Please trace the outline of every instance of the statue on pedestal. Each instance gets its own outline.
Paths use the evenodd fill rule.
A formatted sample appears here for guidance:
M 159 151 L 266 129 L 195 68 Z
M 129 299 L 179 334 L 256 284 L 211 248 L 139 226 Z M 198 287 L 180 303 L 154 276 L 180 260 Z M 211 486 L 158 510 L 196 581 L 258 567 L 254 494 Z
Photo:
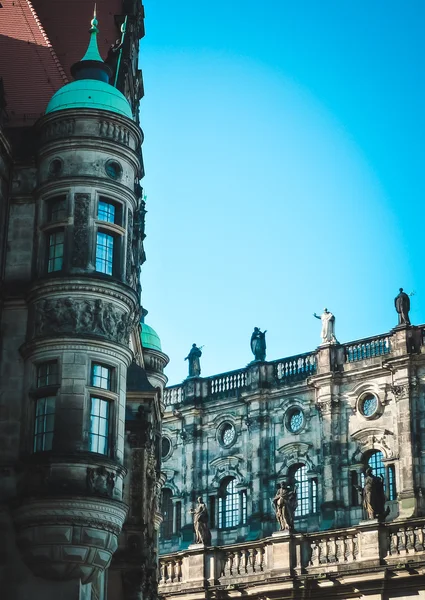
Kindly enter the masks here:
M 404 325 L 411 326 L 409 315 L 410 307 L 410 300 L 409 295 L 404 292 L 403 288 L 399 288 L 399 293 L 394 301 L 395 308 L 398 314 L 398 325 Z
M 208 511 L 206 506 L 201 497 L 197 497 L 198 504 L 196 508 L 189 511 L 190 513 L 194 515 L 194 525 L 196 544 L 203 544 L 207 546 L 211 546 L 211 533 L 209 528 L 208 519 Z
M 386 500 L 384 490 L 384 482 L 382 477 L 374 476 L 372 468 L 367 468 L 365 475 L 365 480 L 363 489 L 361 489 L 363 503 L 363 507 L 368 519 L 377 519 L 383 522 L 390 512 L 389 506 L 385 509 Z
M 315 318 L 320 319 L 322 323 L 321 336 L 322 340 L 322 344 L 331 344 L 338 343 L 335 334 L 335 316 L 326 308 L 324 308 L 324 311 L 320 317 L 315 312 L 313 315 Z
M 297 501 L 296 488 L 286 485 L 282 482 L 272 502 L 275 512 L 277 520 L 280 526 L 281 531 L 287 530 L 292 531 L 294 526 L 294 518 L 297 505 Z
M 189 377 L 199 377 L 201 372 L 200 362 L 200 358 L 202 354 L 201 348 L 198 348 L 194 342 L 190 351 L 188 355 L 184 360 L 189 360 Z
M 265 339 L 266 329 L 263 333 L 258 327 L 255 327 L 251 337 L 251 341 L 250 343 L 252 352 L 254 355 L 254 361 L 265 361 L 266 355 L 266 343 Z

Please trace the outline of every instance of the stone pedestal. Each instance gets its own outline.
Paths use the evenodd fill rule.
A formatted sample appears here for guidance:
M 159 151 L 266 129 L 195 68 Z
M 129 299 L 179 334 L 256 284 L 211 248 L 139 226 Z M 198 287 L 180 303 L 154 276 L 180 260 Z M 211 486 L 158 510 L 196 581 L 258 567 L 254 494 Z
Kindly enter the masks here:
M 273 544 L 270 546 L 271 562 L 271 568 L 273 575 L 289 575 L 291 570 L 292 561 L 291 556 L 291 547 L 292 537 L 289 531 L 285 530 L 272 533 Z

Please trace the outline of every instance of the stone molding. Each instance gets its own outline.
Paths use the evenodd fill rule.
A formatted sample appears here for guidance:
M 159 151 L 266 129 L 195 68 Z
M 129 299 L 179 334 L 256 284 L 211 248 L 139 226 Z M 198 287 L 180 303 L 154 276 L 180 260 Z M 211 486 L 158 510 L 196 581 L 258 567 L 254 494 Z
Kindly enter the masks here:
M 370 450 L 377 450 L 381 451 L 385 459 L 391 459 L 395 458 L 393 448 L 392 449 L 393 443 L 394 433 L 384 428 L 374 427 L 366 427 L 351 434 L 351 438 L 357 445 L 356 450 L 352 456 L 352 463 L 359 463 L 362 455 Z
M 217 489 L 220 485 L 222 480 L 227 477 L 234 477 L 237 482 L 237 486 L 240 487 L 247 485 L 246 479 L 242 474 L 240 470 L 244 462 L 243 457 L 233 456 L 226 457 L 220 457 L 213 460 L 209 463 L 211 469 L 214 474 L 211 484 Z

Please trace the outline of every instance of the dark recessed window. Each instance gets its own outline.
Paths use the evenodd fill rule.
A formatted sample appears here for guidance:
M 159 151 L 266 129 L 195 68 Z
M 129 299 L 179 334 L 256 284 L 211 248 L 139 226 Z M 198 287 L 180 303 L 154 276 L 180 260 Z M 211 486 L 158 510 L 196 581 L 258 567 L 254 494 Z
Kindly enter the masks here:
M 106 233 L 102 232 L 97 232 L 96 249 L 96 271 L 109 275 L 112 275 L 113 271 L 114 247 L 114 237 Z
M 105 171 L 108 176 L 113 179 L 116 180 L 120 178 L 122 174 L 122 168 L 120 164 L 116 161 L 112 160 L 108 160 L 105 165 Z
M 48 273 L 54 272 L 62 270 L 63 265 L 64 245 L 64 231 L 57 231 L 48 235 L 48 268 L 47 266 Z
M 36 400 L 35 412 L 34 435 L 34 452 L 48 451 L 52 449 L 52 445 L 54 428 L 55 397 L 47 397 L 45 398 L 40 398 Z
M 55 177 L 59 176 L 61 172 L 63 167 L 63 163 L 61 159 L 55 158 L 57 159 L 52 160 L 49 165 L 49 174 L 54 177 Z
M 47 204 L 48 208 L 48 222 L 55 222 L 60 221 L 64 219 L 66 215 L 66 196 L 59 196 L 48 200 Z
M 170 438 L 164 437 L 162 438 L 161 449 L 161 455 L 164 460 L 170 454 L 171 448 L 171 443 L 169 439 Z
M 43 387 L 51 385 L 56 385 L 58 382 L 58 365 L 57 361 L 50 361 L 38 365 L 37 370 L 37 388 Z
M 91 400 L 90 423 L 89 440 L 89 448 L 91 452 L 95 452 L 103 454 L 108 454 L 109 448 L 109 424 L 110 402 L 103 399 L 92 397 Z
M 113 369 L 111 367 L 96 363 L 92 364 L 91 380 L 91 384 L 93 387 L 97 387 L 108 390 L 112 390 L 112 373 Z

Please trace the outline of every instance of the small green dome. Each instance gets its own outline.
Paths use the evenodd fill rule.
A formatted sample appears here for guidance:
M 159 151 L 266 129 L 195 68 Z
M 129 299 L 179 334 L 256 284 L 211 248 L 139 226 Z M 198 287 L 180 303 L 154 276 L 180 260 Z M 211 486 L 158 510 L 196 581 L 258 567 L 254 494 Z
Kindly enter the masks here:
M 129 103 L 123 94 L 117 89 L 111 85 L 103 81 L 92 79 L 81 79 L 70 83 L 61 88 L 54 94 L 49 103 L 46 110 L 46 115 L 60 110 L 80 108 L 90 108 L 108 111 L 133 119 L 133 115 Z
M 160 339 L 158 335 L 152 327 L 141 321 L 141 337 L 142 347 L 155 350 L 162 352 L 161 343 Z

